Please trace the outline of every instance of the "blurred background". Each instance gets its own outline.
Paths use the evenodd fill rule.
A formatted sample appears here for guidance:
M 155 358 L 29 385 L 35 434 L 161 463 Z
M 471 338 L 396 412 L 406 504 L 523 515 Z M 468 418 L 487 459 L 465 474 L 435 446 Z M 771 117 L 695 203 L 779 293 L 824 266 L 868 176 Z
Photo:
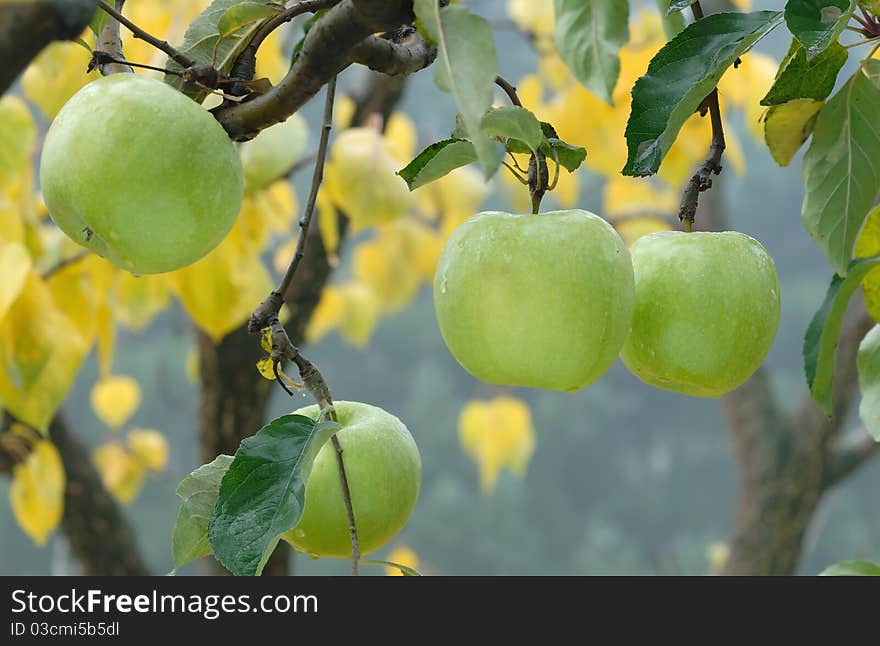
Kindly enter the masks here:
M 691 398 L 647 387 L 617 363 L 599 382 L 575 394 L 497 388 L 477 382 L 461 369 L 444 346 L 434 316 L 429 282 L 424 281 L 404 308 L 380 316 L 366 343 L 352 343 L 332 329 L 303 350 L 320 367 L 336 398 L 369 402 L 396 414 L 407 424 L 421 451 L 424 473 L 419 502 L 406 529 L 375 558 L 398 557 L 416 562 L 423 573 L 443 575 L 700 575 L 721 571 L 733 531 L 739 474 L 731 442 L 732 431 L 718 401 Z M 798 411 L 807 397 L 800 349 L 806 326 L 822 299 L 833 271 L 800 224 L 802 151 L 787 169 L 777 166 L 764 145 L 748 133 L 752 125 L 748 111 L 730 110 L 726 122 L 740 144 L 744 166 L 738 173 L 730 163 L 702 207 L 725 214 L 730 227 L 760 239 L 777 263 L 782 289 L 782 320 L 765 368 L 774 400 L 787 415 Z M 173 568 L 169 536 L 179 507 L 174 488 L 202 459 L 198 433 L 200 394 L 198 371 L 191 366 L 198 341 L 188 314 L 176 300 L 142 332 L 119 331 L 112 372 L 133 377 L 140 385 L 143 400 L 128 426 L 160 429 L 171 447 L 165 470 L 146 476 L 134 500 L 121 506 L 150 571 L 163 574 Z M 796 572 L 813 575 L 838 560 L 880 559 L 880 522 L 876 494 L 880 487 L 880 460 L 874 460 L 825 495 L 810 518 Z M 466 452 L 459 434 L 460 415 L 468 403 L 493 399 L 508 395 L 527 404 L 534 454 L 493 469 Z M 81 571 L 63 532 L 57 530 L 40 549 L 18 528 L 8 503 L 0 503 L 0 574 L 75 574 Z M 448 136 L 456 110 L 452 99 L 434 88 L 431 70 L 408 77 L 398 109 L 414 123 L 420 147 Z M 536 50 L 514 23 L 507 0 L 475 0 L 467 4 L 494 23 L 502 76 L 515 81 L 537 70 Z M 108 432 L 90 404 L 90 392 L 100 373 L 95 356 L 86 361 L 61 410 L 78 437 L 92 450 L 107 441 Z M 588 167 L 579 171 L 576 206 L 604 214 L 607 178 Z M 375 233 L 369 229 L 349 234 L 328 282 L 338 287 L 352 280 L 354 251 Z M 346 574 L 348 562 L 295 555 L 287 567 L 296 574 Z M 508 183 L 496 177 L 480 209 L 513 210 Z M 304 394 L 293 398 L 273 387 L 267 414 L 271 418 L 310 403 Z M 791 38 L 781 27 L 763 41 L 756 50 L 778 61 L 785 55 Z M 310 124 L 311 144 L 316 141 L 322 101 L 319 96 L 300 111 Z M 341 76 L 341 91 L 358 92 L 369 74 L 353 67 Z M 295 190 L 303 203 L 311 171 L 294 174 Z M 842 432 L 859 434 L 857 415 L 851 414 Z M 778 8 L 783 3 L 754 0 L 753 9 Z M 7 500 L 10 479 L 0 477 L 0 500 Z M 204 572 L 202 563 L 187 565 L 179 574 Z M 591 113 L 578 114 L 585 129 L 591 128 Z M 623 140 L 623 131 L 605 134 Z M 604 154 L 589 148 L 590 157 Z

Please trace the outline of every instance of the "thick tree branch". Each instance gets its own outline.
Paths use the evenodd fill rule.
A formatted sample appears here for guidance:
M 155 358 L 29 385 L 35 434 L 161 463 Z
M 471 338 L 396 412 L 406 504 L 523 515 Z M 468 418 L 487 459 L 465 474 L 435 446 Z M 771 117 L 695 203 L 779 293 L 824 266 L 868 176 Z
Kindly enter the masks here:
M 319 19 L 306 37 L 301 52 L 285 78 L 270 91 L 240 104 L 219 106 L 214 115 L 234 140 L 249 140 L 263 129 L 286 119 L 315 95 L 326 82 L 354 62 L 356 46 L 377 33 L 389 31 L 413 20 L 411 0 L 342 0 Z
M 437 54 L 436 48 L 429 46 L 417 32 L 412 38 L 412 42 L 404 43 L 397 43 L 392 40 L 377 36 L 370 36 L 354 47 L 352 51 L 352 58 L 354 62 L 364 65 L 372 70 L 393 76 L 410 74 L 420 71 L 433 63 Z
M 0 69 L 0 94 L 4 93 L 12 84 L 18 76 L 46 45 L 55 40 L 69 40 L 77 38 L 88 25 L 95 11 L 95 0 L 38 0 L 31 2 L 0 3 L 0 60 L 4 61 Z

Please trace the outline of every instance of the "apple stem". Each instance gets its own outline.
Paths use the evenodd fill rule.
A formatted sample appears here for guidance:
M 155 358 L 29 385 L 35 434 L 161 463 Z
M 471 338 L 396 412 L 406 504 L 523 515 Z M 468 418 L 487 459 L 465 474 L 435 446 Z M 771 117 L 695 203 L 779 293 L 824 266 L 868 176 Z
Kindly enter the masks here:
M 708 158 L 698 166 L 684 190 L 679 211 L 679 219 L 683 224 L 686 232 L 692 232 L 700 193 L 710 189 L 712 185 L 712 175 L 719 175 L 722 170 L 721 161 L 726 145 L 717 88 L 715 88 L 700 105 L 700 114 L 705 115 L 707 111 L 711 120 L 712 136 Z M 697 2 L 692 3 L 691 7 L 695 20 L 703 19 L 704 15 L 701 3 Z

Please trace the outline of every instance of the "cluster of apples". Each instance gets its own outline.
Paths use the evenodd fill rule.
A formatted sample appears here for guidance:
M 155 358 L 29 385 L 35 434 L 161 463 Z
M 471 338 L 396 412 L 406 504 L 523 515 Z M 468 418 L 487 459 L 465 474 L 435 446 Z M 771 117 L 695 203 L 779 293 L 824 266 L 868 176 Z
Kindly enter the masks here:
M 584 210 L 567 210 L 537 216 L 492 212 L 478 214 L 453 232 L 441 255 L 434 280 L 434 303 L 440 330 L 451 353 L 466 370 L 483 382 L 573 392 L 596 381 L 620 357 L 631 372 L 650 385 L 699 397 L 718 397 L 744 383 L 762 363 L 775 338 L 780 314 L 779 284 L 773 261 L 759 242 L 738 232 L 707 233 L 659 232 L 639 238 L 630 251 L 615 230 L 602 218 Z

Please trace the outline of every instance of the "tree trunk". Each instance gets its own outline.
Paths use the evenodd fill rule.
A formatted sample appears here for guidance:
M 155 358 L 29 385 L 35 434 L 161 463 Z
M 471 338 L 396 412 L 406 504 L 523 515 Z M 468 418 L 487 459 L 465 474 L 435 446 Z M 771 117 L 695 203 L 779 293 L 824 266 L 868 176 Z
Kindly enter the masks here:
M 151 574 L 143 560 L 133 531 L 119 506 L 104 487 L 87 450 L 68 428 L 62 416 L 56 416 L 50 424 L 49 436 L 61 455 L 66 476 L 62 525 L 73 553 L 79 561 L 86 575 L 107 576 L 134 576 Z

